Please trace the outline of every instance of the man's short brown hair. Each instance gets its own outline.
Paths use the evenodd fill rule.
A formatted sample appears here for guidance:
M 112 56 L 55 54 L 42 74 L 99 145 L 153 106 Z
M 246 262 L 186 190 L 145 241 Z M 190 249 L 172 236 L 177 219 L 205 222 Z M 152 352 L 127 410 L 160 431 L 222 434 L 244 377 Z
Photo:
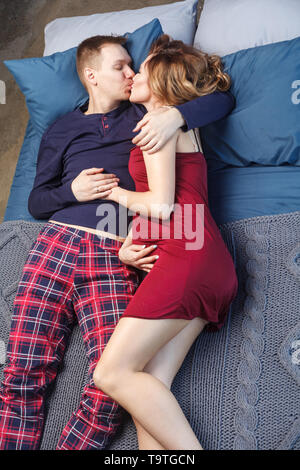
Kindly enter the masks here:
M 76 60 L 77 72 L 81 81 L 87 89 L 83 72 L 85 67 L 95 67 L 95 59 L 99 54 L 103 46 L 107 44 L 117 44 L 124 45 L 126 41 L 126 38 L 122 36 L 104 36 L 98 35 L 86 39 L 79 44 L 77 51 Z

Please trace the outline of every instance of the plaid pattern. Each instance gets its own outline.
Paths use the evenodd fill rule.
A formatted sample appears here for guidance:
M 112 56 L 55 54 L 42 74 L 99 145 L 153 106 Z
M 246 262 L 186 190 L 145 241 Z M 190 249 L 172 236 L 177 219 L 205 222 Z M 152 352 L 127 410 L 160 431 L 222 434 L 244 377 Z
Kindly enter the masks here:
M 92 373 L 118 321 L 132 297 L 138 284 L 137 274 L 122 264 L 117 256 L 121 243 L 107 238 L 100 238 L 94 234 L 69 227 L 48 223 L 44 227 L 30 250 L 16 294 L 3 381 L 0 391 L 0 449 L 38 449 L 43 425 L 44 394 L 48 385 L 55 379 L 58 365 L 62 361 L 66 345 L 76 316 L 83 336 L 89 361 L 89 381 L 84 390 L 79 407 L 67 424 L 59 440 L 58 449 L 104 449 L 120 422 L 121 407 L 114 401 L 95 387 L 92 380 Z

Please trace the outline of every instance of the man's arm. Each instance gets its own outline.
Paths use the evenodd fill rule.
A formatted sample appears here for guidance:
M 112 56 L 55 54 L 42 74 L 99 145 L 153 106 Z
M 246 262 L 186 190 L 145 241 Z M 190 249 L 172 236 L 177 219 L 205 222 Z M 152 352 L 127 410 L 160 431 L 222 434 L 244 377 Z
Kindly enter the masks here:
M 235 105 L 235 100 L 233 96 L 230 92 L 220 92 L 216 91 L 208 95 L 196 98 L 184 104 L 172 107 L 163 107 L 147 113 L 134 130 L 136 132 L 140 131 L 139 134 L 131 141 L 136 145 L 140 146 L 142 150 L 152 154 L 161 149 L 174 133 L 181 127 L 185 131 L 195 128 L 202 127 L 225 117 L 231 112 Z
M 231 112 L 235 105 L 235 100 L 233 96 L 230 92 L 222 92 L 216 91 L 212 93 L 198 98 L 186 103 L 175 107 L 182 115 L 185 121 L 185 125 L 183 126 L 183 130 L 186 131 L 196 128 L 205 126 L 209 124 L 225 117 Z
M 111 189 L 117 185 L 119 180 L 115 174 L 103 174 L 104 168 L 88 168 L 79 173 L 73 181 L 62 184 L 61 180 L 63 172 L 63 152 L 58 150 L 55 145 L 55 142 L 48 129 L 43 136 L 40 146 L 38 155 L 36 176 L 33 187 L 28 200 L 28 209 L 32 216 L 38 219 L 46 219 L 52 216 L 53 213 L 74 203 L 88 201 L 102 198 L 107 196 L 111 193 Z
M 54 146 L 51 137 L 48 136 L 48 129 L 42 137 L 37 160 L 37 168 L 33 188 L 29 196 L 28 203 L 28 209 L 32 216 L 38 219 L 48 219 L 56 211 L 65 207 L 77 201 L 71 189 L 71 184 L 61 184 L 62 168 L 62 155 Z

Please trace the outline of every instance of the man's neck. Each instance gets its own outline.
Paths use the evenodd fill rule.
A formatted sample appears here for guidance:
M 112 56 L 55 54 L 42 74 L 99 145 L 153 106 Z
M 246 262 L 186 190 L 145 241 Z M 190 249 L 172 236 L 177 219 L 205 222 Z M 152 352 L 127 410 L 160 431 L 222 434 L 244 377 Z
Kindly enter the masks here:
M 94 100 L 90 95 L 89 100 L 88 108 L 84 114 L 88 115 L 91 114 L 105 114 L 119 107 L 121 103 L 120 101 L 108 102 L 103 101 L 99 100 Z

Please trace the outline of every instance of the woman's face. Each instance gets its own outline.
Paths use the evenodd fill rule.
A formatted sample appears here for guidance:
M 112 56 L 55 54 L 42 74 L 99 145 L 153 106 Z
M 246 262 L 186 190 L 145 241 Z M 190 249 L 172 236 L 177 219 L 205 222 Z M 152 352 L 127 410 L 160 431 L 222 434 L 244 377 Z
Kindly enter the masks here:
M 138 103 L 143 103 L 141 104 L 147 103 L 151 99 L 152 93 L 149 84 L 147 69 L 145 65 L 151 56 L 148 56 L 145 61 L 141 64 L 139 72 L 133 77 L 133 82 L 131 90 L 131 95 L 129 99 L 131 102 Z

